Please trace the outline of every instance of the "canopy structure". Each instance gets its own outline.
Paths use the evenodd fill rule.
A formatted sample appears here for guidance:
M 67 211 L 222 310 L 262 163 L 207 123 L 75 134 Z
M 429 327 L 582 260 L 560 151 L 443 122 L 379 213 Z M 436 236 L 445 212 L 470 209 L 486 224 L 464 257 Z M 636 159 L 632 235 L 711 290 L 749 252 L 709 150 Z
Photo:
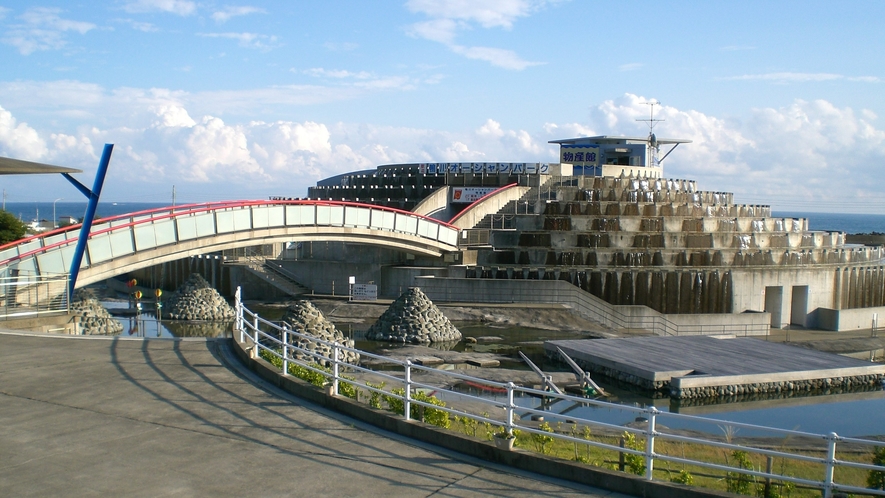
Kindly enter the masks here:
M 62 173 L 82 173 L 82 170 L 45 164 L 15 159 L 4 157 L 0 157 L 0 175 L 21 174 L 39 174 Z

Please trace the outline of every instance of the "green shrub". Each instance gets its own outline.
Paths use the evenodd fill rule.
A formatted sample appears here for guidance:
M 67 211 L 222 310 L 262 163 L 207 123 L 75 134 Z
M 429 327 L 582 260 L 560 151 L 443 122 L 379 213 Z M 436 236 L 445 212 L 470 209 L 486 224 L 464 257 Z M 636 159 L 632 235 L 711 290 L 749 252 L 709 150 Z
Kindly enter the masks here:
M 752 476 L 744 473 L 736 472 L 726 472 L 726 488 L 728 492 L 745 495 L 753 495 Z M 748 470 L 754 469 L 752 463 L 749 459 L 748 453 L 744 451 L 734 450 L 731 455 L 737 468 Z
M 449 428 L 451 424 L 451 419 L 449 413 L 443 410 L 436 409 L 419 405 L 413 405 L 410 410 L 410 417 L 414 419 L 418 419 L 430 424 L 438 426 L 442 428 Z M 396 388 L 391 390 L 392 395 L 387 395 L 383 396 L 385 402 L 388 404 L 389 410 L 400 415 L 404 415 L 405 411 L 404 400 L 400 398 L 405 395 L 405 388 Z M 445 407 L 446 403 L 438 399 L 434 396 L 426 394 L 422 392 L 415 392 L 411 394 L 411 399 L 431 404 L 436 406 Z
M 867 487 L 874 489 L 885 489 L 885 471 L 879 470 L 870 470 L 867 479 Z M 885 467 L 885 447 L 878 447 L 873 454 L 872 464 Z
M 370 391 L 370 395 L 369 404 L 372 408 L 381 409 L 381 393 L 377 391 Z M 373 384 L 367 381 L 366 386 L 371 388 L 380 390 L 384 388 L 386 382 L 382 382 L 379 384 Z
M 535 447 L 538 452 L 547 455 L 550 451 L 550 446 L 554 441 L 553 437 L 545 434 L 531 433 L 531 439 Z M 546 422 L 542 422 L 539 426 L 539 430 L 549 433 L 553 432 L 552 427 Z
M 624 453 L 624 462 L 631 473 L 638 475 L 644 475 L 646 471 L 645 459 L 643 455 L 639 455 L 630 453 Z M 627 448 L 639 451 L 645 451 L 644 442 L 636 438 L 635 434 L 626 431 L 622 434 L 622 438 L 624 441 L 624 447 Z
M 693 481 L 693 476 L 687 471 L 683 469 L 679 474 L 669 480 L 672 482 L 687 485 L 692 485 Z

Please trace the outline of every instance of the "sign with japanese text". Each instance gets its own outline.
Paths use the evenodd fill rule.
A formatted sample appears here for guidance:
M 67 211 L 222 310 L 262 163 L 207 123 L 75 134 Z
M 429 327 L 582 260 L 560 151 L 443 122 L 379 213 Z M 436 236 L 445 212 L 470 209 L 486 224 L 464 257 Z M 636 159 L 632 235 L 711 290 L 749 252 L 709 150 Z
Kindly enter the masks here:
M 420 174 L 449 174 L 502 175 L 547 174 L 549 170 L 549 164 L 543 163 L 507 163 L 485 162 L 479 162 L 475 163 L 422 163 L 418 165 Z
M 454 187 L 452 190 L 452 196 L 451 203 L 472 203 L 489 194 L 498 189 L 494 187 Z
M 599 164 L 600 158 L 599 147 L 561 145 L 560 152 L 560 163 L 576 164 L 595 165 Z
M 377 285 L 371 284 L 353 284 L 351 287 L 351 300 L 356 301 L 377 301 Z

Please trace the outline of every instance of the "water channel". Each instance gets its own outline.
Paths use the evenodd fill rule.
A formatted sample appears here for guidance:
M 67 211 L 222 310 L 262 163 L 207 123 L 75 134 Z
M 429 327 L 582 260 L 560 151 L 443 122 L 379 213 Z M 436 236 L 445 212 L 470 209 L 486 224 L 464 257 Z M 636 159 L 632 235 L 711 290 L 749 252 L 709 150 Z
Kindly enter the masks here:
M 749 396 L 683 402 L 621 384 L 606 378 L 593 379 L 611 395 L 605 401 L 635 407 L 654 407 L 663 412 L 695 415 L 720 421 L 710 424 L 691 422 L 664 417 L 659 423 L 671 428 L 695 430 L 721 435 L 730 421 L 821 434 L 835 432 L 841 436 L 855 437 L 885 434 L 885 392 L 882 388 L 810 393 L 783 393 L 779 395 Z M 522 369 L 527 367 L 516 359 L 516 351 L 521 350 L 546 371 L 569 371 L 565 365 L 548 361 L 543 352 L 543 341 L 548 340 L 574 338 L 576 333 L 515 327 L 488 326 L 473 323 L 455 323 L 465 336 L 500 338 L 469 345 L 462 341 L 451 346 L 451 350 L 495 353 L 515 358 L 510 362 L 501 363 L 504 368 Z M 231 325 L 224 323 L 188 323 L 157 319 L 154 310 L 148 310 L 137 317 L 124 311 L 129 305 L 124 301 L 102 301 L 104 305 L 123 326 L 122 336 L 141 337 L 230 337 Z M 633 410 L 558 402 L 542 409 L 618 425 L 634 422 L 637 415 Z M 388 344 L 360 339 L 366 326 L 349 323 L 337 323 L 338 328 L 355 340 L 356 348 L 368 351 L 396 347 Z M 280 308 L 257 308 L 253 310 L 271 321 L 279 319 L 284 310 Z M 536 408 L 543 406 L 541 399 L 527 396 L 516 400 L 520 406 Z M 500 394 L 472 390 L 474 394 L 504 402 Z M 740 429 L 739 436 L 769 436 L 769 433 Z M 452 364 L 439 368 L 456 368 Z

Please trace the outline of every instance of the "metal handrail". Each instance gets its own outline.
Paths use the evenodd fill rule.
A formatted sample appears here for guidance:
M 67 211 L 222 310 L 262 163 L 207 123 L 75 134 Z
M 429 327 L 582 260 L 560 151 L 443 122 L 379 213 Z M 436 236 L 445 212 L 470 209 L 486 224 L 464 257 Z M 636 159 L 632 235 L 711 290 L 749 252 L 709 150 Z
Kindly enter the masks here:
M 645 479 L 652 481 L 655 461 L 660 461 L 686 464 L 766 479 L 788 482 L 821 489 L 825 498 L 832 497 L 835 491 L 857 492 L 885 496 L 885 490 L 868 489 L 836 482 L 833 471 L 839 466 L 885 472 L 885 467 L 836 459 L 837 442 L 885 448 L 885 441 L 880 441 L 840 437 L 834 433 L 820 434 L 755 425 L 660 411 L 653 407 L 641 408 L 518 386 L 511 382 L 503 383 L 423 366 L 383 356 L 297 332 L 263 319 L 244 307 L 239 287 L 235 293 L 236 329 L 241 343 L 251 344 L 256 358 L 263 349 L 283 360 L 283 375 L 288 375 L 287 364 L 295 363 L 329 377 L 333 396 L 338 394 L 339 382 L 347 382 L 372 392 L 377 392 L 402 401 L 405 419 L 409 420 L 412 404 L 499 426 L 509 435 L 517 430 L 643 457 L 646 465 Z M 824 473 L 819 481 L 759 470 L 736 467 L 657 453 L 654 448 L 656 440 L 670 440 L 819 464 L 824 465 Z M 820 457 L 780 450 L 761 448 L 659 431 L 656 422 L 666 418 L 766 431 L 780 436 L 813 438 L 826 443 L 826 456 Z M 514 398 L 518 395 L 533 395 L 558 400 L 621 409 L 645 417 L 649 420 L 644 428 L 625 427 L 568 414 L 561 414 L 515 405 Z M 577 438 L 517 423 L 514 416 L 517 410 L 530 414 L 540 414 L 557 420 L 637 434 L 645 438 L 645 449 L 624 448 L 603 442 Z M 412 380 L 411 375 L 414 370 L 426 371 L 460 380 L 467 380 L 507 390 L 507 401 L 503 403 Z M 474 414 L 448 406 L 438 406 L 412 398 L 412 392 L 417 388 L 432 389 L 452 397 L 488 404 L 490 408 L 504 408 L 504 420 Z M 342 352 L 352 352 L 403 367 L 403 378 L 340 361 Z M 398 395 L 353 379 L 342 379 L 340 372 L 344 369 L 370 373 L 403 385 L 404 395 Z M 331 358 L 300 348 L 289 342 L 294 336 L 330 347 L 333 352 Z M 332 362 L 331 374 L 292 357 L 288 352 L 295 350 L 323 362 Z M 260 325 L 276 330 L 280 337 L 261 331 Z

